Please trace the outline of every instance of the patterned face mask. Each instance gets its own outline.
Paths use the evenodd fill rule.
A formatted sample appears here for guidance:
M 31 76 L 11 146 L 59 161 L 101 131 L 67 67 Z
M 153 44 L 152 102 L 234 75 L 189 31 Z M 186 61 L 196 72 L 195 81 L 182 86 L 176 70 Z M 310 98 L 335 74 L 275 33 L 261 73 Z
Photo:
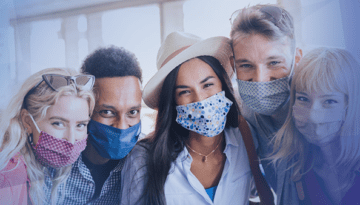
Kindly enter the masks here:
M 244 81 L 237 79 L 236 80 L 238 84 L 238 91 L 241 98 L 245 105 L 246 105 L 257 113 L 265 115 L 272 115 L 284 105 L 288 101 L 290 94 L 290 82 L 294 69 L 295 61 L 296 49 L 295 47 L 293 59 L 291 67 L 291 71 L 289 75 L 283 78 L 278 79 L 273 81 L 265 82 L 256 82 Z M 234 68 L 236 68 L 235 61 L 234 62 Z
M 29 141 L 33 149 L 36 159 L 44 166 L 48 166 L 54 168 L 59 168 L 67 166 L 73 164 L 78 158 L 81 152 L 85 149 L 86 145 L 87 137 L 81 140 L 77 141 L 73 144 L 65 140 L 56 138 L 39 129 L 39 128 L 31 115 L 30 116 L 34 123 L 37 129 L 40 134 L 39 139 L 35 146 L 33 142 L 33 137 L 31 133 L 29 136 Z
M 267 115 L 271 115 L 273 114 L 286 103 L 289 97 L 290 93 L 289 76 L 272 81 L 266 82 L 254 82 L 244 81 L 237 79 L 239 93 L 243 102 L 250 108 L 256 112 L 260 114 Z
M 226 123 L 226 117 L 228 113 L 233 102 L 232 102 L 227 98 L 225 96 L 225 91 L 222 91 L 202 101 L 191 103 L 186 105 L 182 105 L 176 106 L 177 114 L 176 122 L 186 129 L 200 134 L 209 137 L 213 137 L 219 134 L 224 130 Z

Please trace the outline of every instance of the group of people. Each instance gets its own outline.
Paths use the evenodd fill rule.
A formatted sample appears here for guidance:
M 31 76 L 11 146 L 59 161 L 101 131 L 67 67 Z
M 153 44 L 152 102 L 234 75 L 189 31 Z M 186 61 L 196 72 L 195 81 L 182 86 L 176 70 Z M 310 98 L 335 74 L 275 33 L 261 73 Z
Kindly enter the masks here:
M 356 204 L 360 202 L 356 197 L 360 184 L 360 66 L 348 51 L 334 48 L 317 48 L 302 56 L 302 50 L 296 47 L 293 19 L 287 11 L 276 5 L 257 5 L 237 10 L 231 17 L 232 26 L 229 39 L 225 37 L 213 37 L 204 40 L 190 33 L 174 32 L 168 35 L 159 49 L 157 59 L 157 72 L 143 88 L 141 69 L 135 55 L 123 48 L 114 47 L 100 48 L 88 56 L 83 62 L 80 73 L 75 70 L 55 68 L 46 69 L 34 74 L 28 78 L 2 114 L 0 126 L 0 204 L 120 204 L 124 205 L 141 204 L 157 205 L 174 204 L 254 204 L 248 199 L 258 194 L 261 204 L 304 204 Z M 140 115 L 142 98 L 147 106 L 157 111 L 155 130 L 146 136 L 142 133 Z M 236 77 L 237 86 L 232 84 L 232 77 Z

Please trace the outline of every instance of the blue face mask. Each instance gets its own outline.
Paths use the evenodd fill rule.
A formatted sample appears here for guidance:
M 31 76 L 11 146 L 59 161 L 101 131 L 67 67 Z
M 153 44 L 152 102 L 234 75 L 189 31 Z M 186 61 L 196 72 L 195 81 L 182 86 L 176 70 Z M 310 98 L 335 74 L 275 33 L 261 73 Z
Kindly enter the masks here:
M 88 126 L 88 140 L 100 155 L 101 156 L 108 159 L 121 159 L 125 157 L 132 149 L 135 145 L 138 139 L 138 137 L 141 132 L 141 122 L 133 126 L 126 129 L 120 129 L 100 123 L 90 119 Z

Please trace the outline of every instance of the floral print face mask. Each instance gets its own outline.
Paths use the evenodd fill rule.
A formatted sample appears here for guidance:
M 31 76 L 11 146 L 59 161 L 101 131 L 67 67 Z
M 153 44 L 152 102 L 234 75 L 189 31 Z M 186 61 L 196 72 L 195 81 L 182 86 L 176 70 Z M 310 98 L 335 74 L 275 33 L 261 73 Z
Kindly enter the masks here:
M 233 102 L 225 97 L 225 91 L 222 91 L 202 101 L 191 103 L 186 105 L 182 105 L 176 106 L 177 114 L 176 122 L 186 129 L 200 134 L 209 137 L 213 137 L 219 134 L 224 130 L 226 123 L 226 117 L 228 113 Z

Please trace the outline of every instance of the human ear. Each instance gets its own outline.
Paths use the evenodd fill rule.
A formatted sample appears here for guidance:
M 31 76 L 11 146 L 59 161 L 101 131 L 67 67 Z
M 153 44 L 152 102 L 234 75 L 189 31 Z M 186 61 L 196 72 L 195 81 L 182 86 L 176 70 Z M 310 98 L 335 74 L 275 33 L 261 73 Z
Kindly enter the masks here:
M 233 71 L 235 71 L 234 62 L 234 56 L 230 56 L 229 58 L 231 67 L 232 67 Z
M 303 56 L 302 49 L 298 48 L 296 48 L 295 59 L 295 63 L 297 66 Z
M 27 131 L 28 134 L 33 133 L 32 126 L 33 124 L 28 112 L 26 109 L 22 109 L 20 115 L 22 124 Z

